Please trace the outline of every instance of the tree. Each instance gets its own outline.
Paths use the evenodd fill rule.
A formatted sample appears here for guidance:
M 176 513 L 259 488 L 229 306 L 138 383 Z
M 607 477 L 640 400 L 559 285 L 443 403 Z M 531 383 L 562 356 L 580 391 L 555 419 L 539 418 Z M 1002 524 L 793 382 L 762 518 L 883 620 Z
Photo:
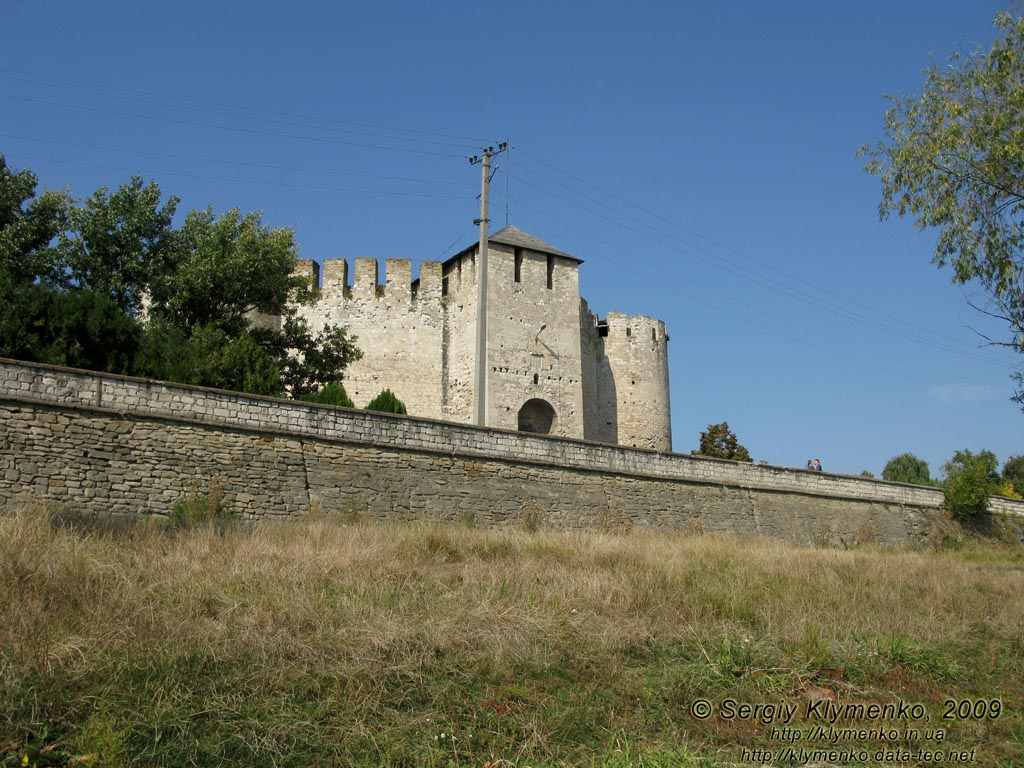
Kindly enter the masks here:
M 60 282 L 67 287 L 92 290 L 110 297 L 126 314 L 134 316 L 139 308 L 140 300 L 158 266 L 173 261 L 176 233 L 172 226 L 178 199 L 172 196 L 161 208 L 162 192 L 155 182 L 144 183 L 142 177 L 137 175 L 111 195 L 106 187 L 100 188 L 82 204 L 71 208 L 66 228 L 59 236 L 57 247 L 62 265 Z
M 0 153 L 0 274 L 6 274 L 15 285 L 29 284 L 40 279 L 54 282 L 59 276 L 55 255 L 49 245 L 66 224 L 71 201 L 67 193 L 46 191 L 40 195 L 36 195 L 37 177 L 27 169 L 16 172 L 8 167 L 4 156 Z
M 1024 491 L 1024 456 L 1011 456 L 1004 465 L 1002 472 L 1002 479 L 1006 482 L 1011 483 L 1018 492 Z
M 889 459 L 882 472 L 882 478 L 887 481 L 913 484 L 918 485 L 932 485 L 928 463 L 908 452 Z
M 707 431 L 700 433 L 700 448 L 692 453 L 695 455 L 727 459 L 745 462 L 752 462 L 752 458 L 746 448 L 738 443 L 738 439 L 729 427 L 727 421 L 719 424 L 709 425 Z
M 874 147 L 863 146 L 860 153 L 871 158 L 865 169 L 882 179 L 880 217 L 912 215 L 918 229 L 938 228 L 939 234 L 933 261 L 938 266 L 952 265 L 954 283 L 964 284 L 977 279 L 987 295 L 987 305 L 979 310 L 1009 323 L 1010 339 L 990 342 L 1024 353 L 1024 16 L 1001 12 L 994 21 L 999 33 L 988 52 L 954 53 L 944 68 L 934 64 L 925 70 L 926 80 L 920 96 L 889 97 L 893 104 L 885 116 L 884 139 Z M 1024 408 L 1024 371 L 1012 375 L 1020 388 L 1013 399 Z
M 213 323 L 184 330 L 157 316 L 149 320 L 144 327 L 133 371 L 137 375 L 185 384 L 209 387 L 258 395 L 283 396 L 285 392 L 280 370 L 272 356 L 247 333 L 232 337 Z
M 63 291 L 41 283 L 17 285 L 7 276 L 0 274 L 0 356 L 51 364 L 126 374 L 134 373 L 134 362 L 139 345 L 140 329 L 133 319 L 123 314 L 118 306 L 107 296 L 90 291 Z
M 380 393 L 366 406 L 366 410 L 404 415 L 407 412 L 405 404 L 393 394 L 390 389 L 385 389 Z
M 946 505 L 955 517 L 965 520 L 975 520 L 988 514 L 988 499 L 997 492 L 1000 478 L 996 456 L 990 451 L 984 450 L 976 454 L 968 450 L 956 452 L 951 460 L 942 467 L 946 477 L 944 488 Z
M 148 314 L 153 320 L 182 330 L 194 343 L 225 365 L 245 359 L 258 368 L 255 378 L 202 365 L 200 360 L 188 370 L 175 365 L 171 381 L 233 388 L 248 381 L 245 391 L 257 394 L 306 394 L 341 378 L 346 367 L 362 355 L 343 328 L 327 325 L 320 334 L 313 335 L 304 319 L 297 316 L 293 304 L 312 297 L 308 279 L 293 273 L 297 250 L 292 229 L 285 227 L 273 229 L 263 224 L 260 212 L 242 213 L 236 208 L 216 218 L 210 208 L 189 213 L 173 244 L 150 269 Z M 252 322 L 257 315 L 283 317 L 282 323 L 266 326 Z M 270 387 L 270 363 L 277 368 L 278 386 Z M 172 378 L 194 372 L 193 378 Z M 253 343 L 266 354 L 257 356 Z M 244 346 L 237 346 L 242 338 L 248 339 Z M 218 338 L 224 348 L 216 348 Z M 236 344 L 232 351 L 225 346 Z
M 281 372 L 282 383 L 294 397 L 316 391 L 334 381 L 340 381 L 343 373 L 350 363 L 361 358 L 361 353 L 355 345 L 356 337 L 349 337 L 345 328 L 327 323 L 319 334 L 313 335 L 305 319 L 297 316 L 293 306 L 284 306 L 281 311 L 283 318 L 280 330 L 256 327 L 250 332 L 275 360 Z
M 231 335 L 243 332 L 251 325 L 249 316 L 253 311 L 275 316 L 283 311 L 291 294 L 306 286 L 306 279 L 292 275 L 297 251 L 293 230 L 286 227 L 272 229 L 262 223 L 262 214 L 255 211 L 243 215 L 237 207 L 216 218 L 209 207 L 202 211 L 190 211 L 177 235 L 175 249 L 168 251 L 161 263 L 152 265 L 149 287 L 149 312 L 165 318 L 179 327 L 190 328 L 215 323 Z
M 293 274 L 297 250 L 293 229 L 264 226 L 261 213 L 242 214 L 237 208 L 218 217 L 209 209 L 189 212 L 180 230 L 172 226 L 178 198 L 163 201 L 160 187 L 137 176 L 111 194 L 104 186 L 80 205 L 67 193 L 36 193 L 37 178 L 29 171 L 12 172 L 0 154 L 0 298 L 5 299 L 0 318 L 0 351 L 24 359 L 135 374 L 172 381 L 267 395 L 302 394 L 340 380 L 347 365 L 361 356 L 345 329 L 329 325 L 314 335 L 294 307 L 314 296 L 308 278 Z M 146 300 L 145 323 L 141 320 L 143 296 Z
M 353 408 L 355 407 L 353 402 L 348 396 L 343 386 L 340 382 L 331 382 L 317 392 L 297 396 L 296 399 L 312 403 L 332 405 Z

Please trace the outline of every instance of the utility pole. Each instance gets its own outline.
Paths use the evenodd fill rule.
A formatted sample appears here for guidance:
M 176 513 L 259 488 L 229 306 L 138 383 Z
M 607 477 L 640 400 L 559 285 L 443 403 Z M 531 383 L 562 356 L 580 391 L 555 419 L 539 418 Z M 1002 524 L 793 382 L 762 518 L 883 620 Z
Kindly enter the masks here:
M 481 211 L 479 219 L 475 221 L 479 226 L 480 235 L 478 253 L 476 263 L 477 289 L 477 310 L 474 382 L 474 418 L 473 423 L 479 426 L 486 426 L 486 399 L 488 359 L 487 354 L 488 238 L 489 193 L 491 158 L 507 150 L 508 142 L 501 142 L 496 150 L 492 145 L 482 149 L 482 156 L 474 156 L 469 159 L 471 164 L 481 163 L 482 169 Z

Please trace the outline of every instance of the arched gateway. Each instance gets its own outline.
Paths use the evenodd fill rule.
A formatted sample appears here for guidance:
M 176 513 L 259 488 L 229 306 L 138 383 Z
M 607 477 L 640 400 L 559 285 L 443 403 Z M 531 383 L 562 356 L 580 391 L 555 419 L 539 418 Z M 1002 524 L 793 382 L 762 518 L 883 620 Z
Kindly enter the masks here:
M 550 433 L 556 417 L 555 409 L 546 401 L 538 398 L 534 398 L 527 401 L 520 409 L 518 415 L 518 431 L 546 434 Z

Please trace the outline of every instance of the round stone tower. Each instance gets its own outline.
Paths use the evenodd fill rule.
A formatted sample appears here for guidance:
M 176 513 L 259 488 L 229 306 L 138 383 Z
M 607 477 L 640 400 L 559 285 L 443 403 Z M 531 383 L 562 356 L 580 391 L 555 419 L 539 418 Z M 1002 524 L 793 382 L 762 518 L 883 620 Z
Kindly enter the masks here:
M 664 322 L 642 315 L 627 316 L 619 313 L 609 313 L 605 321 L 598 325 L 606 365 L 600 366 L 598 388 L 602 395 L 599 406 L 603 412 L 598 416 L 602 421 L 615 423 L 615 442 L 621 445 L 663 451 L 671 451 L 671 427 L 667 346 L 668 340 Z

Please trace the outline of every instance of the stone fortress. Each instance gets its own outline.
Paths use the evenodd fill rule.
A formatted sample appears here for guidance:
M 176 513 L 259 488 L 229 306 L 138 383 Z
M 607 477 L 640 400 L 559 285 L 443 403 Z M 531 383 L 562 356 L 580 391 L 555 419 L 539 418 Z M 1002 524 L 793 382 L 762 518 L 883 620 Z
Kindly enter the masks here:
M 487 426 L 670 452 L 671 436 L 666 328 L 663 322 L 645 316 L 611 313 L 602 321 L 579 295 L 579 266 L 582 261 L 512 226 L 508 226 L 488 236 L 486 414 Z M 412 280 L 410 259 L 385 259 L 385 282 L 380 284 L 379 265 L 375 258 L 356 258 L 354 279 L 350 286 L 347 260 L 325 259 L 321 282 L 317 262 L 302 259 L 296 267 L 321 289 L 317 302 L 297 309 L 315 331 L 330 323 L 347 327 L 364 356 L 347 370 L 343 384 L 356 406 L 364 406 L 385 387 L 391 389 L 406 405 L 411 416 L 465 423 L 473 422 L 478 243 L 443 261 L 422 261 L 418 279 Z

